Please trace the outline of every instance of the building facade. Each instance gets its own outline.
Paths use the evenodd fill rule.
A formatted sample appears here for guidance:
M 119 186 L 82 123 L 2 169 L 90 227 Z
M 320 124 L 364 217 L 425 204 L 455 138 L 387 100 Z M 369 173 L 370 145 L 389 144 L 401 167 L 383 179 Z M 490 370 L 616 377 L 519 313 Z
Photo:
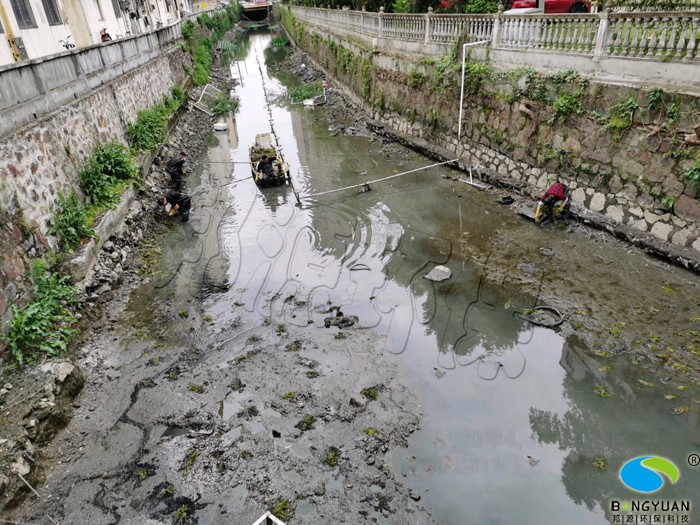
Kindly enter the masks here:
M 176 21 L 183 12 L 201 11 L 201 5 L 192 6 L 191 0 L 0 0 L 0 67 L 22 61 L 34 59 L 73 49 L 85 47 L 102 43 L 102 30 L 113 39 L 123 38 L 152 30 Z

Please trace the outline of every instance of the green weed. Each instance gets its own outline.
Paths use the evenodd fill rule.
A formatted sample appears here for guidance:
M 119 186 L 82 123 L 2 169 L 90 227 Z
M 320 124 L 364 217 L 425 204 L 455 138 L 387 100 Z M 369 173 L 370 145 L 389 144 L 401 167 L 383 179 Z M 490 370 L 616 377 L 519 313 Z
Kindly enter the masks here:
M 593 464 L 596 468 L 602 472 L 605 472 L 607 469 L 607 461 L 604 457 L 599 457 L 594 460 Z
M 599 386 L 594 389 L 595 394 L 599 396 L 600 398 L 605 399 L 609 398 L 610 396 L 611 395 L 607 386 Z
M 330 447 L 329 452 L 328 452 L 325 460 L 328 465 L 334 467 L 338 465 L 338 461 L 341 456 L 341 450 L 335 447 Z
M 19 364 L 23 364 L 26 358 L 33 360 L 36 355 L 42 353 L 53 357 L 64 351 L 77 332 L 71 326 L 77 322 L 67 307 L 76 303 L 76 292 L 74 287 L 68 283 L 68 278 L 51 272 L 43 261 L 35 260 L 32 269 L 32 300 L 21 310 L 16 304 L 12 306 L 13 319 L 8 323 L 8 334 L 0 336 L 0 340 L 7 343 L 13 355 Z
M 191 523 L 191 519 L 189 515 L 189 510 L 186 505 L 182 505 L 177 509 L 173 515 L 173 525 L 188 525 Z
M 303 431 L 307 431 L 313 428 L 313 425 L 315 421 L 315 417 L 311 415 L 307 415 L 302 420 L 297 423 L 296 428 L 298 428 Z
M 228 93 L 222 92 L 215 100 L 211 106 L 211 110 L 213 111 L 215 115 L 220 115 L 228 113 L 236 113 L 239 107 L 240 103 L 240 99 L 234 96 L 230 96 Z
M 376 400 L 378 397 L 378 392 L 377 388 L 373 387 L 368 387 L 361 390 L 361 394 L 366 398 L 370 400 Z
M 158 497 L 161 498 L 172 497 L 174 493 L 173 487 L 172 485 L 168 485 L 163 489 L 159 492 Z
M 68 194 L 59 193 L 59 205 L 54 212 L 50 222 L 49 233 L 58 237 L 60 241 L 61 248 L 67 251 L 70 251 L 79 246 L 83 239 L 87 239 L 92 238 L 95 234 L 94 230 L 88 226 L 88 214 L 87 209 L 80 201 L 75 192 Z
M 205 389 L 203 385 L 199 384 L 189 384 L 187 388 L 188 391 L 198 393 L 204 393 Z
M 288 500 L 282 499 L 275 505 L 272 511 L 273 515 L 282 521 L 287 521 L 289 517 L 290 509 L 290 505 Z
M 603 128 L 613 135 L 614 140 L 619 140 L 627 129 L 632 126 L 634 115 L 639 106 L 635 98 L 631 97 L 625 101 L 620 102 L 613 107 L 609 115 L 604 119 L 605 121 Z
M 323 94 L 322 83 L 320 81 L 304 84 L 300 86 L 289 88 L 288 93 L 289 97 L 293 100 L 304 100 L 312 98 L 319 96 Z
M 187 478 L 198 459 L 199 455 L 199 451 L 194 451 L 188 455 L 186 459 L 184 466 L 183 477 Z
M 165 140 L 167 120 L 169 115 L 167 110 L 163 104 L 160 103 L 149 109 L 137 112 L 137 122 L 127 124 L 127 139 L 131 149 L 135 154 L 153 149 Z
M 554 113 L 548 122 L 550 125 L 559 122 L 566 122 L 571 115 L 574 114 L 580 115 L 584 113 L 582 102 L 582 92 L 576 93 L 564 93 L 560 95 L 554 103 Z

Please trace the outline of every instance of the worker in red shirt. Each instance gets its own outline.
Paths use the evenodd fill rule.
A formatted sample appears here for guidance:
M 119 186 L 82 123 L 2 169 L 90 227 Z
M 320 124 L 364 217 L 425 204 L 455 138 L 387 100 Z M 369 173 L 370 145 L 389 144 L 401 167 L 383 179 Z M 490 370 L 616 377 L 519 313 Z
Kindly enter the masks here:
M 557 180 L 542 196 L 537 206 L 535 216 L 535 222 L 540 223 L 543 217 L 546 216 L 553 220 L 555 215 L 561 214 L 567 207 L 569 203 L 569 194 L 567 186 Z

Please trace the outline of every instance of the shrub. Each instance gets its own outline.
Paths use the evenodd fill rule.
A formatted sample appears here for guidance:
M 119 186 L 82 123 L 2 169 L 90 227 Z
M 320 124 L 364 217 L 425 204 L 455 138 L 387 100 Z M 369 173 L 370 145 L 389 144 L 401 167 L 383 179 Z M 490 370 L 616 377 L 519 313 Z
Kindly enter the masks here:
M 321 95 L 323 91 L 321 82 L 312 82 L 295 87 L 289 88 L 288 92 L 289 96 L 292 100 L 303 100 L 315 97 Z
M 131 156 L 125 146 L 116 141 L 111 141 L 97 146 L 94 153 L 95 160 L 100 167 L 104 176 L 117 180 L 130 180 L 136 175 L 137 170 L 133 163 Z
M 150 109 L 137 112 L 137 122 L 128 124 L 127 135 L 128 142 L 133 152 L 137 154 L 143 151 L 152 149 L 163 141 L 166 135 L 166 122 L 168 114 L 166 109 L 162 104 L 158 104 Z
M 83 165 L 79 173 L 79 183 L 86 197 L 86 203 L 95 206 L 109 206 L 117 202 L 118 196 L 112 187 L 116 180 L 112 176 L 105 174 L 102 167 L 94 155 Z
M 76 332 L 71 326 L 77 321 L 68 309 L 68 305 L 75 303 L 75 288 L 67 283 L 67 277 L 61 277 L 49 271 L 44 261 L 35 261 L 32 270 L 32 289 L 33 299 L 22 310 L 16 305 L 12 306 L 13 318 L 9 323 L 8 335 L 0 336 L 0 340 L 7 342 L 13 355 L 21 365 L 26 359 L 33 360 L 38 352 L 54 356 L 67 349 L 68 344 Z
M 181 86 L 176 85 L 172 87 L 171 93 L 173 100 L 178 101 L 178 107 L 184 105 L 187 101 L 187 95 Z
M 54 212 L 49 229 L 49 233 L 59 237 L 62 248 L 67 250 L 71 250 L 80 245 L 83 238 L 90 238 L 94 235 L 94 231 L 87 226 L 88 216 L 86 208 L 79 200 L 74 191 L 68 195 L 59 192 L 59 208 Z
M 230 112 L 237 112 L 239 105 L 239 99 L 236 97 L 232 97 L 227 93 L 221 93 L 214 102 L 211 107 L 212 111 L 217 115 L 224 114 Z

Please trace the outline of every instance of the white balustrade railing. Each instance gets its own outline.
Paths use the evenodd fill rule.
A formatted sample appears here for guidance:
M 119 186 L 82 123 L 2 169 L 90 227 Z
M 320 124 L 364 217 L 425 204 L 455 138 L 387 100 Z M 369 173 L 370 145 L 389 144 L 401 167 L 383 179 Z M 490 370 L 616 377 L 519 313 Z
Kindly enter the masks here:
M 426 21 L 425 17 L 417 17 L 409 15 L 390 14 L 382 17 L 382 36 L 386 38 L 392 38 L 410 41 L 423 41 L 425 37 L 425 31 Z
M 516 48 L 547 49 L 562 52 L 569 52 L 592 55 L 595 50 L 595 45 L 599 22 L 599 17 L 595 15 L 522 15 L 518 16 L 503 16 L 501 22 L 499 48 Z
M 604 45 L 605 54 L 612 56 L 620 56 L 640 58 L 651 58 L 663 60 L 679 60 L 690 61 L 700 59 L 700 16 L 689 13 L 674 13 L 614 13 L 609 15 L 609 27 Z
M 296 17 L 316 24 L 360 33 L 373 37 L 451 46 L 458 41 L 471 42 L 489 40 L 495 49 L 532 49 L 597 57 L 609 56 L 651 59 L 667 61 L 700 61 L 700 12 L 640 12 L 636 13 L 604 12 L 594 14 L 536 15 L 446 15 L 429 13 L 423 14 L 400 14 L 378 13 L 292 6 L 291 11 Z

